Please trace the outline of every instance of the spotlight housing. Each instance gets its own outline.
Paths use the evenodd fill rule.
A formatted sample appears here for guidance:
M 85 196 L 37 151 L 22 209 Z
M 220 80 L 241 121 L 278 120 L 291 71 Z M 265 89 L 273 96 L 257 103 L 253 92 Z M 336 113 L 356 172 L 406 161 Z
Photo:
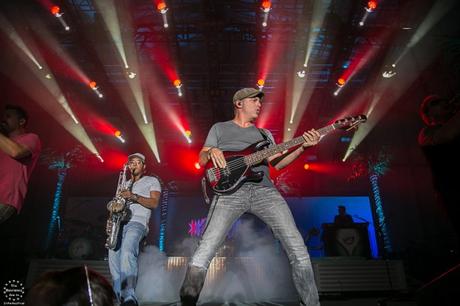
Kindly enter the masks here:
M 304 78 L 306 75 L 306 71 L 304 70 L 300 70 L 297 72 L 297 76 L 300 78 Z

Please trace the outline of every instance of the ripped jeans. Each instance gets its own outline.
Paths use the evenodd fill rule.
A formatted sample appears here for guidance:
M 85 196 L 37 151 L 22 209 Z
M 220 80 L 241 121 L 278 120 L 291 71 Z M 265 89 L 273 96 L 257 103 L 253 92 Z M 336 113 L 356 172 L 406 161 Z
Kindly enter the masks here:
M 191 260 L 181 291 L 181 299 L 184 305 L 194 305 L 198 299 L 204 282 L 205 273 L 218 248 L 223 242 L 232 225 L 243 213 L 248 212 L 253 214 L 267 224 L 274 234 L 276 239 L 280 241 L 288 257 L 291 267 L 293 281 L 302 303 L 308 306 L 319 306 L 319 298 L 309 255 L 303 240 L 296 226 L 291 212 L 285 200 L 275 188 L 249 184 L 245 184 L 233 194 L 219 196 L 218 200 L 213 202 L 208 213 L 208 223 L 200 243 Z

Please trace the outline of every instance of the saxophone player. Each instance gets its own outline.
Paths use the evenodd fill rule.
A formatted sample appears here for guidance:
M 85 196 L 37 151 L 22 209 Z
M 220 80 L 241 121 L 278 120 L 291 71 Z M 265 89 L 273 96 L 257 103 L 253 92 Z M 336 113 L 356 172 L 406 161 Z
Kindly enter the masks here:
M 110 271 L 112 278 L 114 291 L 121 306 L 138 305 L 137 299 L 135 295 L 135 290 L 138 272 L 138 264 L 139 246 L 141 241 L 146 235 L 148 231 L 148 225 L 151 214 L 151 210 L 157 207 L 159 203 L 161 188 L 159 180 L 155 177 L 144 175 L 146 167 L 144 154 L 139 153 L 135 153 L 128 156 L 128 168 L 131 176 L 127 184 L 128 188 L 120 192 L 121 197 L 126 200 L 127 207 L 131 212 L 129 220 L 121 224 L 120 231 L 119 240 L 115 248 L 109 249 L 108 258 Z M 113 205 L 108 207 L 113 213 L 122 208 Z

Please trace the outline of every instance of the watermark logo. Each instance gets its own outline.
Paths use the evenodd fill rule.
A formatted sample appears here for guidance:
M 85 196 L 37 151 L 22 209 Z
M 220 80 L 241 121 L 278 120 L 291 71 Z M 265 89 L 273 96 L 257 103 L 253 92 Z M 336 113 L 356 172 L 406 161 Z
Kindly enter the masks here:
M 25 305 L 24 298 L 25 292 L 25 288 L 23 284 L 19 281 L 17 280 L 8 280 L 3 287 L 3 293 L 5 300 L 3 304 L 4 305 Z

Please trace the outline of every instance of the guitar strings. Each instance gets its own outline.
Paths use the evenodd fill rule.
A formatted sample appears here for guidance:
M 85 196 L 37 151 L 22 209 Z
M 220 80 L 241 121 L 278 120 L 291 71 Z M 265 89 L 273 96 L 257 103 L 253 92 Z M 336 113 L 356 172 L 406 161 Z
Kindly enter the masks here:
M 246 166 L 246 164 L 244 160 L 244 157 L 240 157 L 240 158 L 233 160 L 227 163 L 227 167 L 225 168 L 223 168 L 215 167 L 210 170 L 214 173 L 212 174 L 216 174 L 216 172 L 219 172 L 219 174 L 228 167 L 228 171 L 229 170 L 232 171 L 238 169 L 239 167 Z
M 247 165 L 244 159 L 245 157 L 243 156 L 228 162 L 226 168 L 213 167 L 211 170 L 215 176 L 216 172 L 218 171 L 220 175 L 223 169 L 224 171 L 228 166 L 228 170 L 232 171 L 237 169 L 243 166 L 250 166 L 248 165 Z M 273 148 L 270 149 L 274 149 L 274 146 Z
M 247 165 L 244 159 L 245 157 L 243 156 L 236 159 L 229 161 L 226 168 L 213 167 L 211 170 L 215 176 L 218 171 L 219 175 L 223 172 L 222 171 L 228 168 L 229 171 L 232 171 L 244 166 L 250 166 L 248 165 Z
M 220 175 L 221 173 L 221 172 L 227 168 L 228 168 L 228 170 L 232 171 L 244 166 L 250 166 L 248 165 L 247 165 L 244 159 L 245 158 L 244 156 L 233 160 L 229 161 L 226 168 L 223 168 L 215 167 L 211 169 L 214 175 L 218 172 Z
M 223 169 L 224 171 L 227 167 L 229 171 L 232 171 L 244 166 L 250 166 L 248 165 L 247 165 L 244 159 L 245 157 L 243 156 L 236 159 L 229 161 L 226 168 L 213 167 L 211 170 L 215 176 L 218 171 L 219 175 L 222 173 Z

